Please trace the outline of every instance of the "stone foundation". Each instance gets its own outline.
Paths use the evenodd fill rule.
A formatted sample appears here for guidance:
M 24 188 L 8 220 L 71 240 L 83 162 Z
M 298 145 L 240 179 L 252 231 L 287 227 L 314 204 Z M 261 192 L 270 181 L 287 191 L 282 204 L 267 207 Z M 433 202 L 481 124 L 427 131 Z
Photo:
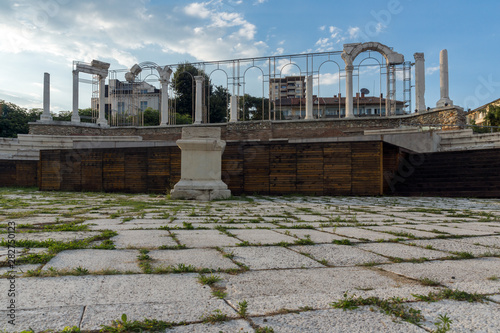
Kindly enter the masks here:
M 280 121 L 257 121 L 235 122 L 216 124 L 202 124 L 196 126 L 217 127 L 221 129 L 221 139 L 228 141 L 253 140 L 269 141 L 273 139 L 294 138 L 322 138 L 358 135 L 363 134 L 364 130 L 397 128 L 402 126 L 429 125 L 449 125 L 442 129 L 456 129 L 466 124 L 466 117 L 462 108 L 452 106 L 415 114 L 389 117 L 366 117 L 346 119 L 339 119 L 335 118 L 327 119 Z M 64 135 L 71 136 L 76 135 L 101 136 L 140 136 L 145 140 L 175 141 L 181 138 L 183 128 L 193 125 L 179 125 L 163 127 L 158 126 L 152 127 L 119 127 L 103 128 L 94 124 L 81 123 L 77 125 L 70 122 L 48 122 L 46 123 L 30 123 L 30 134 L 49 135 Z

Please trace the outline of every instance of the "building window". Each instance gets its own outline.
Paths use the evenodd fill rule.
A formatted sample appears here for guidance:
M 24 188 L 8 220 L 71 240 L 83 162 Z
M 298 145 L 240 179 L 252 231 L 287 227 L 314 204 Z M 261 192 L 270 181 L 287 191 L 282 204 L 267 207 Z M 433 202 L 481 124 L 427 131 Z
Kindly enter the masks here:
M 148 102 L 146 101 L 141 101 L 140 103 L 140 107 L 141 111 L 144 111 L 148 106 Z
M 124 113 L 125 111 L 125 103 L 123 102 L 118 102 L 118 113 Z
M 148 90 L 146 89 L 144 89 L 139 92 L 142 94 L 147 94 L 148 92 Z

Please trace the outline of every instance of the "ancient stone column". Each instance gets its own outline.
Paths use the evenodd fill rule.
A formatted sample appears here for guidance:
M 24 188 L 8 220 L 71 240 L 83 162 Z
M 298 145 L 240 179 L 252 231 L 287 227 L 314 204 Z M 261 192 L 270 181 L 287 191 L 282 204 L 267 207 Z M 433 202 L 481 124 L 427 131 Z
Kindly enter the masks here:
M 230 118 L 229 122 L 237 122 L 237 103 L 238 97 L 234 95 L 233 94 L 230 98 Z
M 104 76 L 99 76 L 99 116 L 97 121 L 97 125 L 105 127 L 109 126 L 108 125 L 108 123 L 105 117 L 105 107 L 106 103 L 105 96 L 105 81 L 106 77 Z
M 73 97 L 72 110 L 72 114 L 71 121 L 79 123 L 80 119 L 78 107 L 79 101 L 79 73 L 77 70 L 73 70 Z
M 425 99 L 425 62 L 424 53 L 414 53 L 415 65 L 415 86 L 416 104 L 416 108 L 417 112 L 423 112 L 426 110 Z
M 439 107 L 452 106 L 453 104 L 449 97 L 449 87 L 448 64 L 448 57 L 447 50 L 443 49 L 440 53 L 440 99 L 435 106 Z
M 169 99 L 168 92 L 168 88 L 170 81 L 170 77 L 172 73 L 172 69 L 166 65 L 164 68 L 158 68 L 160 76 L 161 90 L 161 119 L 160 126 L 166 126 L 169 122 L 168 97 Z
M 44 77 L 43 96 L 43 112 L 40 118 L 40 121 L 52 121 L 53 119 L 50 113 L 50 74 L 48 73 L 44 73 Z
M 311 75 L 306 77 L 306 113 L 305 118 L 306 120 L 310 120 L 314 118 L 313 115 L 313 76 Z
M 352 76 L 354 67 L 351 65 L 346 65 L 345 69 L 346 71 L 346 92 L 345 113 L 346 111 L 345 117 L 348 118 L 354 118 L 353 103 L 353 80 Z
M 203 86 L 204 78 L 203 76 L 195 76 L 196 86 L 195 110 L 195 115 L 194 124 L 201 124 L 202 122 L 202 112 L 203 108 L 202 101 Z
M 221 180 L 222 154 L 226 145 L 225 141 L 221 140 L 221 129 L 212 127 L 183 127 L 182 132 L 182 139 L 177 140 L 177 144 L 181 149 L 181 179 L 174 187 L 170 194 L 173 199 L 192 199 L 205 201 L 230 197 L 231 193 L 226 184 Z

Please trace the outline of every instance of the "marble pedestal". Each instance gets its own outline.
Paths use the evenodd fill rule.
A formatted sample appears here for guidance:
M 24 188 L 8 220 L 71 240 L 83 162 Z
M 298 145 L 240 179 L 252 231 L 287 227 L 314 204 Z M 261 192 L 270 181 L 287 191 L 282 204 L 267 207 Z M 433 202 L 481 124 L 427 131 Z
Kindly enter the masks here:
M 225 148 L 225 141 L 220 140 L 221 134 L 220 128 L 198 127 L 184 127 L 182 133 L 182 139 L 178 140 L 177 144 L 181 149 L 181 179 L 174 187 L 170 194 L 173 199 L 191 199 L 203 201 L 218 199 L 230 198 L 231 193 L 227 186 L 221 179 L 221 164 L 222 154 Z

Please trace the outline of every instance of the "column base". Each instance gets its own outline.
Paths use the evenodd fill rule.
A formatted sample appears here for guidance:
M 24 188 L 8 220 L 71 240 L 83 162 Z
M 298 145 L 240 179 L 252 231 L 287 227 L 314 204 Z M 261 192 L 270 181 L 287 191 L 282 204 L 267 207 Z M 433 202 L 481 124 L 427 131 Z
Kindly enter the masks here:
M 226 184 L 221 181 L 192 181 L 182 180 L 176 184 L 170 194 L 172 199 L 198 200 L 199 201 L 209 201 L 219 199 L 228 199 L 231 195 L 231 191 L 228 189 Z
M 447 107 L 453 106 L 453 101 L 448 98 L 442 98 L 436 103 L 436 107 Z
M 71 118 L 71 122 L 80 123 L 81 121 L 81 120 L 80 116 L 72 116 Z
M 46 116 L 48 115 L 43 115 L 43 114 L 40 116 L 40 120 L 38 121 L 43 122 L 49 122 L 53 121 L 53 117 L 50 115 Z
M 108 123 L 106 119 L 102 120 L 103 119 L 98 119 L 96 124 L 102 127 L 109 127 Z

